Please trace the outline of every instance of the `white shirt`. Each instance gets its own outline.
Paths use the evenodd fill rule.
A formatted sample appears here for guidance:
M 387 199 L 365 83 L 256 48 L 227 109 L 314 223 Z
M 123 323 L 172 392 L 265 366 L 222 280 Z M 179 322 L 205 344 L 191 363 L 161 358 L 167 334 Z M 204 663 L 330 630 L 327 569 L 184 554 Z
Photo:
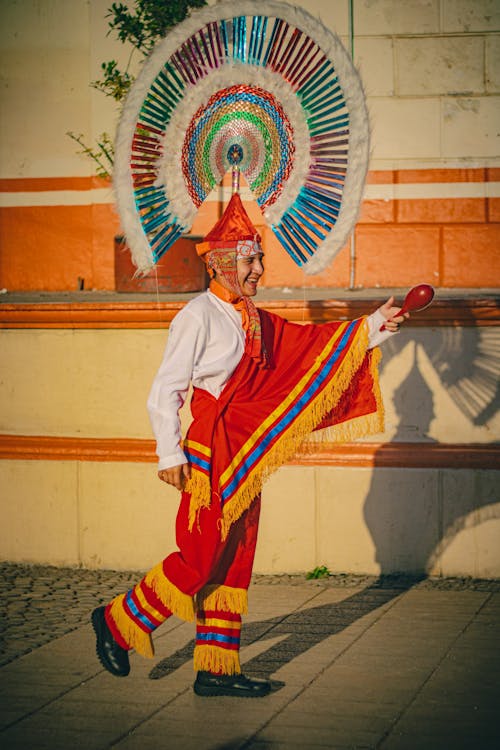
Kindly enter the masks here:
M 188 462 L 180 446 L 181 434 L 179 411 L 185 400 L 191 383 L 196 387 L 204 389 L 217 399 L 242 357 L 245 346 L 245 334 L 241 322 L 241 313 L 231 304 L 223 301 L 208 290 L 189 302 L 175 317 L 170 326 L 168 339 L 162 362 L 153 382 L 147 405 L 152 427 L 157 441 L 158 469 L 162 470 Z M 373 348 L 391 335 L 388 331 L 379 330 L 385 319 L 378 310 L 367 318 L 369 333 L 369 347 Z

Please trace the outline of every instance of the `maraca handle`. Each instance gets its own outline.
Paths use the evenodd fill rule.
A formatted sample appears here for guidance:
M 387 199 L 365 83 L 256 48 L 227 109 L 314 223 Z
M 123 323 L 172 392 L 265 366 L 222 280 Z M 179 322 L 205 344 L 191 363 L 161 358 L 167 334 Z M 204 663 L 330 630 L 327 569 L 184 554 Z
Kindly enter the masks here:
M 406 314 L 408 312 L 409 312 L 407 308 L 403 304 L 403 306 L 399 312 L 398 311 L 398 316 Z M 386 328 L 385 324 L 382 324 L 379 330 L 382 331 L 386 329 Z

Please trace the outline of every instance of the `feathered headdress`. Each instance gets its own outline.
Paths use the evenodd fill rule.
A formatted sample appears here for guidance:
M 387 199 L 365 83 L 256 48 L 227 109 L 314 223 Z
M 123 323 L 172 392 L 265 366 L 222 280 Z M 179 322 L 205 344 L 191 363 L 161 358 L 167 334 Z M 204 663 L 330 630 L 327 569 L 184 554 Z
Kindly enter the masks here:
M 227 0 L 195 12 L 157 44 L 129 93 L 118 128 L 114 177 L 119 211 L 137 271 L 147 272 L 180 235 L 189 231 L 199 206 L 234 164 L 233 155 L 238 153 L 239 166 L 265 218 L 286 252 L 308 273 L 318 273 L 328 265 L 347 240 L 357 217 L 368 163 L 369 131 L 365 102 L 359 78 L 339 39 L 303 9 L 275 1 L 240 0 L 237 4 Z

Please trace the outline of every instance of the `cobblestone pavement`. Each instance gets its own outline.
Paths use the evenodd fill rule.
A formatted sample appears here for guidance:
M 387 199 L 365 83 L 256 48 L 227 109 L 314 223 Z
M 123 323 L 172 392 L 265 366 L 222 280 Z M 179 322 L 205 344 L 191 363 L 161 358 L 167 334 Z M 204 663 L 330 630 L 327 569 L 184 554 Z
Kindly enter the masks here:
M 60 568 L 49 566 L 29 566 L 1 563 L 0 571 L 0 665 L 7 663 L 13 659 L 73 630 L 89 620 L 89 613 L 98 605 L 106 602 L 116 594 L 128 588 L 137 579 L 138 573 L 79 569 L 75 568 Z
M 114 596 L 132 587 L 143 574 L 139 571 L 116 571 L 0 563 L 0 666 L 89 622 L 89 613 L 100 604 L 106 603 Z M 500 592 L 500 580 L 440 578 L 419 580 L 403 576 L 387 576 L 380 579 L 374 576 L 345 574 L 347 575 L 331 575 L 306 581 L 305 575 L 256 575 L 253 580 L 254 585 L 327 587 L 336 588 L 355 588 L 364 587 L 394 589 L 406 589 L 410 587 L 439 590 L 474 590 L 490 592 Z

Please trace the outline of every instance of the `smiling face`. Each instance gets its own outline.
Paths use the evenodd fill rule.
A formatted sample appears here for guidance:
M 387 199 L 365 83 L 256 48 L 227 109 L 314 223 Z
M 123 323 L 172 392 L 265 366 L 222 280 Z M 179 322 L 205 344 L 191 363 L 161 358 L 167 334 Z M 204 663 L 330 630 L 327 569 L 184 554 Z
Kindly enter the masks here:
M 244 296 L 252 296 L 256 295 L 258 283 L 264 271 L 263 262 L 264 253 L 257 253 L 253 255 L 237 259 L 237 273 L 238 281 Z

